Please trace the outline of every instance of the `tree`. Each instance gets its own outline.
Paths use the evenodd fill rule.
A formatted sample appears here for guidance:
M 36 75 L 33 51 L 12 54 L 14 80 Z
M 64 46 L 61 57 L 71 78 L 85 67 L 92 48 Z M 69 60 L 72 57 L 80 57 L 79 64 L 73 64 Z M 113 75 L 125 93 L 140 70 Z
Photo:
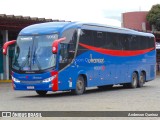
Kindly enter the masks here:
M 151 9 L 148 13 L 147 16 L 147 21 L 151 24 L 149 25 L 153 25 L 156 30 L 160 31 L 160 4 L 155 4 L 157 5 L 153 5 Z

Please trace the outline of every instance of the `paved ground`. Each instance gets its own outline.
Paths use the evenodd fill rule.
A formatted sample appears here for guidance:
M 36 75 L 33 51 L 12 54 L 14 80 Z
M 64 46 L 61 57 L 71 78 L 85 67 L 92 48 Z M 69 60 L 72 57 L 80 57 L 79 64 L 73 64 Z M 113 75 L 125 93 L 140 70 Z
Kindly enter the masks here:
M 33 91 L 16 91 L 12 90 L 12 88 L 11 83 L 0 83 L 0 111 L 22 111 L 20 110 L 27 111 L 31 111 L 29 110 L 36 111 L 40 111 L 40 110 L 44 111 L 48 110 L 49 111 L 141 111 L 139 110 L 146 111 L 150 110 L 153 111 L 160 111 L 160 76 L 157 76 L 156 80 L 146 83 L 144 87 L 143 88 L 129 89 L 124 88 L 120 86 L 119 87 L 115 87 L 109 90 L 103 90 L 103 91 L 96 88 L 89 89 L 85 94 L 78 96 L 73 95 L 69 92 L 63 92 L 55 93 L 51 92 L 45 97 L 40 97 Z

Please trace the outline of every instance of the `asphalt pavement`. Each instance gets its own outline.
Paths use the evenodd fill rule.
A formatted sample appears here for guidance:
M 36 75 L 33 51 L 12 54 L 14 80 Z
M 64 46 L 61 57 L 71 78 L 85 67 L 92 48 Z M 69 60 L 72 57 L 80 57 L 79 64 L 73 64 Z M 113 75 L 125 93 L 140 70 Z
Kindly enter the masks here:
M 113 88 L 104 90 L 97 89 L 97 87 L 91 88 L 88 89 L 85 94 L 81 95 L 74 95 L 69 92 L 49 92 L 45 97 L 41 97 L 37 95 L 35 91 L 13 91 L 11 83 L 0 83 L 0 111 L 160 111 L 160 76 L 158 75 L 156 79 L 150 82 L 148 82 L 143 86 L 145 87 L 133 89 L 125 88 L 122 86 L 114 86 Z

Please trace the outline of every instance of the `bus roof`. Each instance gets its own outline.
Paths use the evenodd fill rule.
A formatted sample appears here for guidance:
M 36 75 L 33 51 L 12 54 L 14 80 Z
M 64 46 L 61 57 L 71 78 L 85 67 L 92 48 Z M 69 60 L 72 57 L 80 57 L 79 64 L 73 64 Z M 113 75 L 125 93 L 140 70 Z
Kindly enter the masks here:
M 125 28 L 115 27 L 107 25 L 100 24 L 94 23 L 75 22 L 46 22 L 48 23 L 43 23 L 31 25 L 22 29 L 20 33 L 18 34 L 21 35 L 36 35 L 51 34 L 55 33 L 62 32 L 67 29 L 72 28 L 79 28 L 92 30 L 105 31 L 118 33 L 127 34 L 133 34 L 143 36 L 147 36 L 154 37 L 154 35 L 150 33 L 139 32 L 137 31 Z
M 20 31 L 19 35 L 29 35 L 44 34 L 49 34 L 56 33 L 60 31 L 64 28 L 65 28 L 66 25 L 70 24 L 70 22 L 46 22 L 48 23 L 43 23 L 31 25 L 27 27 L 26 27 Z

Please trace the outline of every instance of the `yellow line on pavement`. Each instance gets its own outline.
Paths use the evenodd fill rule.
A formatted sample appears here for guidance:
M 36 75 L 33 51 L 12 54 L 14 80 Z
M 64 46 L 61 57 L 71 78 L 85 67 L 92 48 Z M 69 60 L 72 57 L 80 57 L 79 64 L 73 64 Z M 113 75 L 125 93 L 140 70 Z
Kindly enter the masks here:
M 0 83 L 8 83 L 12 82 L 12 80 L 0 80 Z

